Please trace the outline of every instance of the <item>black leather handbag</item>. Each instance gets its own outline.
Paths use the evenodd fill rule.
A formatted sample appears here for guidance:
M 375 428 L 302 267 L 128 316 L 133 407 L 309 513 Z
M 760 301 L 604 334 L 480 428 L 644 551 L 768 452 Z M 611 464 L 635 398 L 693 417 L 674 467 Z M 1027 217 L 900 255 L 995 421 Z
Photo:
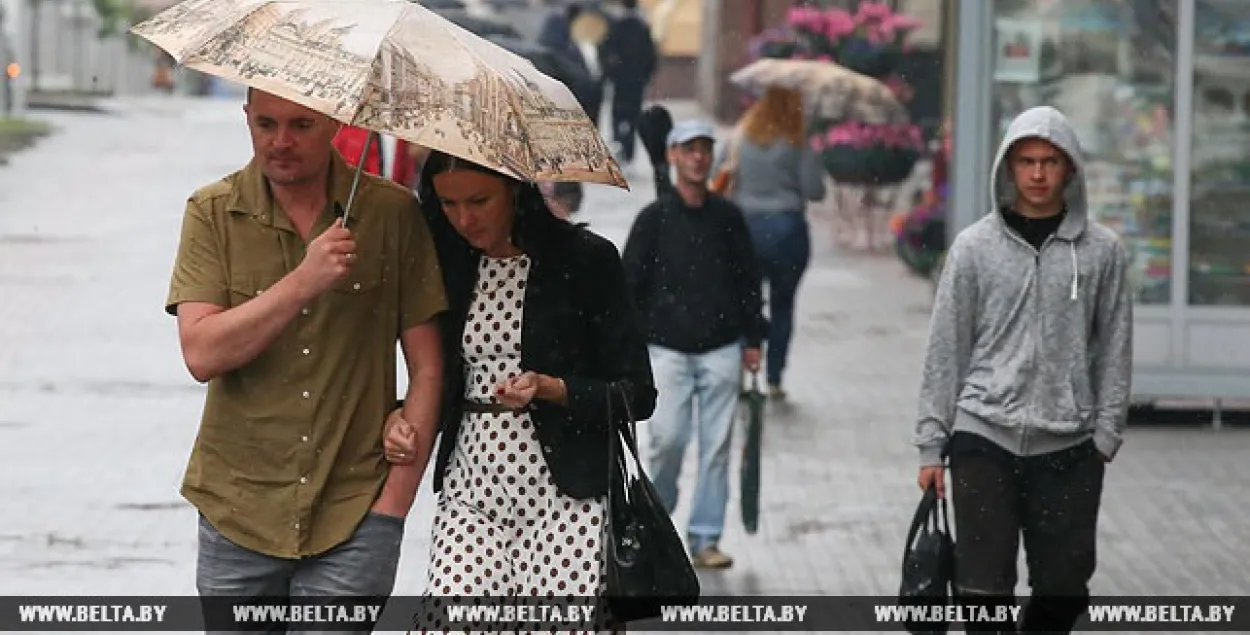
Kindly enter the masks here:
M 662 605 L 693 605 L 699 603 L 700 585 L 684 543 L 642 466 L 636 441 L 635 426 L 626 389 L 617 383 L 608 386 L 609 471 L 606 521 L 605 525 L 606 589 L 605 597 L 611 620 L 616 623 L 659 617 Z M 613 393 L 619 396 L 624 412 L 624 418 L 613 412 Z

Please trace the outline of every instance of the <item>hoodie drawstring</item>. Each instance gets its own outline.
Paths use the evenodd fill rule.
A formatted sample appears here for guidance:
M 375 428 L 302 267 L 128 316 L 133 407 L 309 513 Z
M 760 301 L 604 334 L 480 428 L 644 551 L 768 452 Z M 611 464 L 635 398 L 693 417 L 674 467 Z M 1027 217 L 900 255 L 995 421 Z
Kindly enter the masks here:
M 1074 242 L 1069 242 L 1070 252 L 1072 261 L 1073 275 L 1071 285 L 1071 300 L 1076 301 L 1078 298 L 1079 274 L 1079 268 L 1077 254 Z

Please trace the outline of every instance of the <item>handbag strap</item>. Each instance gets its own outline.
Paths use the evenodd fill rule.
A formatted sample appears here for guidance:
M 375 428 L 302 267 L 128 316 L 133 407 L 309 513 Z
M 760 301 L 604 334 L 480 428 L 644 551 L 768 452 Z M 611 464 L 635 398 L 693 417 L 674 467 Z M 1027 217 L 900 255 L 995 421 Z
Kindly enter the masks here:
M 608 512 L 605 519 L 605 524 L 610 531 L 613 524 L 613 517 L 611 510 L 615 508 L 615 501 L 618 495 L 613 484 L 613 477 L 617 469 L 624 471 L 625 465 L 620 456 L 620 448 L 618 434 L 624 437 L 624 442 L 633 455 L 633 463 L 639 474 L 644 474 L 636 440 L 634 420 L 627 390 L 617 382 L 612 382 L 606 386 L 606 410 L 609 433 L 608 487 L 607 504 Z M 624 426 L 617 419 L 613 405 L 614 393 L 619 394 L 625 414 Z
M 924 492 L 921 502 L 917 507 L 904 545 L 903 557 L 905 562 L 908 553 L 911 549 L 920 528 L 926 525 L 931 518 L 936 506 L 938 500 L 935 489 L 931 487 Z
M 624 436 L 626 444 L 633 455 L 633 462 L 640 471 L 642 467 L 637 444 L 635 421 L 629 401 L 629 395 L 625 387 L 618 382 L 608 383 L 607 398 L 607 411 L 609 430 L 612 435 L 619 431 Z M 613 399 L 614 393 L 618 395 L 625 413 L 625 418 L 623 422 L 618 422 L 613 409 Z M 617 451 L 616 443 L 612 443 L 610 449 L 613 453 Z

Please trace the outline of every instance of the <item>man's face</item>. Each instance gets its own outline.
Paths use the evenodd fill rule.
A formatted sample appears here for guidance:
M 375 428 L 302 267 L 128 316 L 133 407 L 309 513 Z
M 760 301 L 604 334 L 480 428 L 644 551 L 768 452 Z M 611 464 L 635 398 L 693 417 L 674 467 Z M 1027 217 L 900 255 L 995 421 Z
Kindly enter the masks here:
M 333 139 L 341 125 L 330 118 L 305 107 L 264 92 L 252 90 L 249 103 L 244 106 L 254 152 L 263 173 L 273 184 L 286 186 L 299 185 L 319 177 L 331 157 Z
M 1058 211 L 1062 203 L 1063 195 L 1071 169 L 1069 159 L 1060 149 L 1048 141 L 1040 139 L 1024 139 L 1014 145 L 1009 157 L 1013 179 L 1018 191 L 1018 205 L 1025 211 L 1041 211 L 1045 212 Z
M 671 146 L 668 152 L 669 163 L 675 167 L 678 180 L 689 184 L 705 184 L 709 176 L 713 150 L 713 140 L 705 138 L 696 138 L 685 143 Z

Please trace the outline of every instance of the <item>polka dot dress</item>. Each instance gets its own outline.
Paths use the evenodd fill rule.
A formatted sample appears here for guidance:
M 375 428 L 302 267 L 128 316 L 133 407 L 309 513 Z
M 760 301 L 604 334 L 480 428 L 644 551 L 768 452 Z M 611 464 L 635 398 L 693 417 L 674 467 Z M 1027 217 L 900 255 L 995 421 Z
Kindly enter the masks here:
M 556 492 L 529 413 L 465 413 L 434 521 L 427 592 L 440 607 L 445 602 L 473 603 L 474 596 L 594 596 L 600 593 L 604 507 L 601 499 L 576 500 Z M 466 371 L 465 400 L 492 404 L 494 388 L 500 381 L 520 373 L 521 337 L 524 291 L 531 263 L 526 255 L 503 259 L 483 258 L 479 266 L 479 281 L 462 340 Z M 437 613 L 431 613 L 423 625 L 439 625 Z

